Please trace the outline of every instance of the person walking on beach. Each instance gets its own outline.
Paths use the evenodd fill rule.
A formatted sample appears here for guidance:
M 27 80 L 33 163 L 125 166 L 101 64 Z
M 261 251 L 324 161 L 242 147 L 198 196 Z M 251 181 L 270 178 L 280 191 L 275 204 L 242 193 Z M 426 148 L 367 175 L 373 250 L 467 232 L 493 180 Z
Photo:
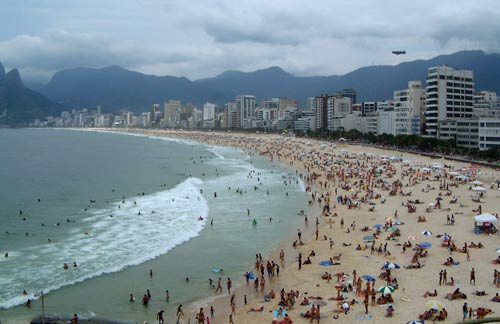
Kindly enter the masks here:
M 299 228 L 297 233 L 299 241 L 301 240 L 301 237 L 302 233 L 300 229 Z
M 200 309 L 197 315 L 198 324 L 205 324 L 205 318 L 203 308 L 200 308 Z
M 228 294 L 232 294 L 231 293 L 232 282 L 230 278 L 228 276 L 227 282 L 227 286 Z
M 302 255 L 303 254 L 299 253 L 298 260 L 298 270 L 301 270 L 302 260 Z
M 463 311 L 463 319 L 464 321 L 467 317 L 468 313 L 468 305 L 466 301 L 463 305 L 462 309 Z
M 159 324 L 163 324 L 164 322 L 164 320 L 163 313 L 166 311 L 162 310 L 158 312 L 157 315 L 157 319 Z
M 442 285 L 443 275 L 443 271 L 442 269 L 439 273 L 439 285 Z
M 476 285 L 475 284 L 475 271 L 473 267 L 470 273 L 470 284 Z
M 184 316 L 184 314 L 182 308 L 182 306 L 184 305 L 180 304 L 177 309 L 176 315 L 178 319 L 182 316 Z
M 210 307 L 210 315 L 211 319 L 213 319 L 215 315 L 215 311 L 213 305 Z
M 215 293 L 220 292 L 222 292 L 221 279 L 222 278 L 219 278 L 217 283 L 217 287 Z

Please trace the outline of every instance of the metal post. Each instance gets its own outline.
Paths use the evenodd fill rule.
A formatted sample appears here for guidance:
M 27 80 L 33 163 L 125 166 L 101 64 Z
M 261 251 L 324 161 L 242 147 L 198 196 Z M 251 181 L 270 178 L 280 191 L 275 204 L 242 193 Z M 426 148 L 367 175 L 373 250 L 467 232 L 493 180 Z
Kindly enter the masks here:
M 42 324 L 45 324 L 45 318 L 44 303 L 44 295 L 42 290 L 41 292 L 42 308 Z

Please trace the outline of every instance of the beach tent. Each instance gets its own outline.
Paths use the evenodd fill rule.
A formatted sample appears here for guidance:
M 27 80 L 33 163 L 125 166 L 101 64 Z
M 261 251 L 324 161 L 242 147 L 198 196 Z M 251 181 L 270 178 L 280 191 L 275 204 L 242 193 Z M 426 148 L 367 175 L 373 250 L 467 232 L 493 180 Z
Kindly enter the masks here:
M 475 216 L 475 220 L 478 222 L 497 222 L 498 220 L 495 216 L 489 213 L 485 213 Z

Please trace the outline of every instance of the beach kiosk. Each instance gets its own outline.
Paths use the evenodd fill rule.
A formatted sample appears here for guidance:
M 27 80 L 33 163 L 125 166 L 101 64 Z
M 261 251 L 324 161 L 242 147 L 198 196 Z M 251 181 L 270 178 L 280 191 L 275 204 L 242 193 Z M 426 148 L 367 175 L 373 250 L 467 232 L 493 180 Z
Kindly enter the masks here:
M 498 233 L 498 231 L 494 224 L 494 223 L 498 222 L 498 220 L 496 216 L 492 214 L 488 213 L 485 213 L 475 216 L 474 231 L 475 234 L 494 234 Z

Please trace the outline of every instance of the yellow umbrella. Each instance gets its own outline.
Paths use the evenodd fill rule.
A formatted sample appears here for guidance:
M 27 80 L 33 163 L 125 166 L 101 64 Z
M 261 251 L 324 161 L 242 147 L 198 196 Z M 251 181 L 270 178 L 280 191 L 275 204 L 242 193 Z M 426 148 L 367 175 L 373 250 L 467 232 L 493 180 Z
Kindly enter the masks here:
M 435 300 L 430 300 L 426 303 L 426 307 L 430 309 L 441 310 L 445 307 L 444 306 L 441 301 Z

